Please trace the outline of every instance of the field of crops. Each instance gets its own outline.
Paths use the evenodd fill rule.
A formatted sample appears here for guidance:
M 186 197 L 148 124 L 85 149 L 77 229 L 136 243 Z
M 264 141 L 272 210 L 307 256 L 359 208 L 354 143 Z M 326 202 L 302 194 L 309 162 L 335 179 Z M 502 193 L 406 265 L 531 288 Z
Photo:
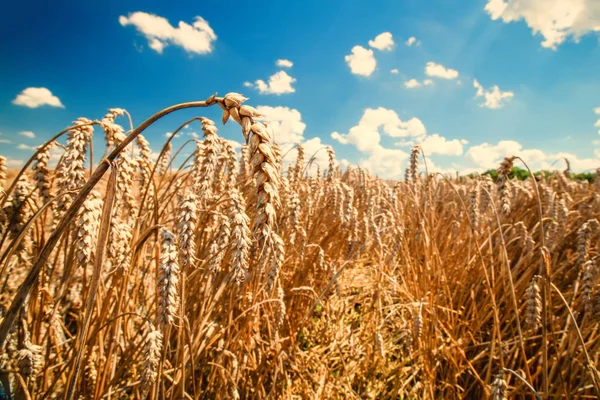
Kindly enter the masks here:
M 513 166 L 527 168 L 525 162 L 511 153 L 498 168 L 498 179 L 451 177 L 428 173 L 421 148 L 414 147 L 404 181 L 384 181 L 353 165 L 342 169 L 328 147 L 329 165 L 316 166 L 299 145 L 297 162 L 284 166 L 280 147 L 243 96 L 233 93 L 169 107 L 130 130 L 127 111 L 115 108 L 98 121 L 81 118 L 39 149 L 21 171 L 9 171 L 0 156 L 0 317 L 0 379 L 6 399 L 315 399 L 596 398 L 600 395 L 599 354 L 600 288 L 598 284 L 600 180 L 580 182 L 569 178 L 569 170 L 538 179 L 511 180 L 508 174 Z M 200 116 L 181 124 L 202 124 L 203 138 L 185 144 L 195 149 L 187 160 L 167 141 L 155 159 L 142 132 L 162 116 L 183 108 L 195 108 Z M 239 124 L 245 144 L 240 153 L 217 133 L 220 123 Z M 91 137 L 106 141 L 106 153 L 90 155 Z M 56 166 L 50 165 L 50 150 L 63 152 Z

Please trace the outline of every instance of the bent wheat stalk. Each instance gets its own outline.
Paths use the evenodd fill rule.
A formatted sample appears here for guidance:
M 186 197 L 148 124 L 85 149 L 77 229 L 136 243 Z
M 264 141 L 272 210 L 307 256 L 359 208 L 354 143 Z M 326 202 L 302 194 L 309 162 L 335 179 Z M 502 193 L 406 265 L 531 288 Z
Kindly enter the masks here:
M 100 281 L 100 275 L 104 259 L 104 255 L 108 241 L 111 215 L 115 198 L 117 170 L 113 167 L 111 173 L 105 201 L 104 201 L 96 251 L 96 256 L 94 264 L 94 269 L 91 284 L 91 292 L 87 299 L 83 324 L 80 336 L 78 339 L 78 345 L 75 362 L 69 381 L 65 398 L 71 400 L 73 397 L 78 378 L 81 361 L 84 353 L 84 347 L 85 345 L 94 304 Z
M 565 306 L 567 310 L 569 315 L 572 320 L 583 350 L 586 359 L 587 367 L 590 373 L 591 378 L 596 392 L 596 396 L 600 397 L 600 385 L 598 381 L 599 378 L 597 369 L 595 367 L 587 350 L 583 336 L 570 307 L 568 303 L 564 297 L 559 289 L 551 282 L 549 282 L 552 289 L 554 289 Z
M 19 287 L 13 300 L 0 327 L 0 349 L 4 346 L 7 336 L 31 289 L 35 283 L 42 269 L 62 235 L 75 216 L 88 195 L 104 175 L 113 160 L 141 133 L 156 121 L 173 112 L 181 109 L 210 106 L 217 103 L 216 94 L 204 101 L 182 103 L 163 109 L 149 118 L 133 131 L 109 154 L 107 158 L 101 161 L 91 177 L 86 183 L 63 216 L 56 228 L 41 251 L 25 279 Z M 68 131 L 67 129 L 54 137 L 58 137 Z M 33 157 L 28 162 L 26 166 L 33 161 Z M 40 146 L 39 152 L 44 149 Z M 13 183 L 12 188 L 17 183 Z

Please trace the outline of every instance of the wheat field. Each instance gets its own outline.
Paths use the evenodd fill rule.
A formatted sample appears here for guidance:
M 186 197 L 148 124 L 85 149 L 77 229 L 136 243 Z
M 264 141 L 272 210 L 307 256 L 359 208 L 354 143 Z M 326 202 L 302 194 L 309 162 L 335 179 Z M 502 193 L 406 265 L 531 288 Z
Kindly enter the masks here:
M 494 182 L 489 176 L 451 177 L 428 173 L 421 148 L 414 147 L 404 181 L 384 181 L 355 165 L 342 169 L 328 147 L 329 164 L 321 166 L 299 146 L 297 162 L 284 166 L 280 147 L 241 94 L 230 94 L 166 108 L 137 127 L 130 127 L 126 110 L 112 109 L 100 120 L 81 119 L 39 148 L 22 169 L 8 176 L 5 159 L 0 156 L 0 308 L 0 379 L 6 399 L 416 399 L 596 398 L 600 395 L 599 354 L 600 288 L 598 284 L 600 178 L 589 183 L 570 179 L 569 170 L 523 181 L 509 178 L 512 166 L 526 167 L 526 161 L 507 153 Z M 155 160 L 142 132 L 159 119 L 182 108 L 197 108 L 198 117 L 184 122 L 174 133 L 189 123 L 202 124 L 203 138 L 184 144 L 195 150 L 184 160 L 168 140 Z M 240 155 L 216 128 L 220 123 L 239 124 L 245 143 Z M 106 141 L 105 154 L 91 154 L 93 136 Z M 56 166 L 50 166 L 50 150 L 61 152 Z

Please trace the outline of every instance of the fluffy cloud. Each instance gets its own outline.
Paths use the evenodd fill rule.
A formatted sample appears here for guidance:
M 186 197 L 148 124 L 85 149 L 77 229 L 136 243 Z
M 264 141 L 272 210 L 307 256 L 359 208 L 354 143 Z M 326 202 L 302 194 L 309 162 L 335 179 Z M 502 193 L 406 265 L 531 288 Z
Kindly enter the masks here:
M 490 89 L 486 91 L 480 83 L 476 79 L 473 81 L 473 85 L 477 90 L 476 97 L 484 97 L 484 102 L 479 106 L 491 109 L 495 109 L 502 108 L 506 102 L 510 101 L 514 96 L 514 92 L 508 91 L 502 92 L 496 84 Z
M 397 138 L 404 137 L 412 137 L 421 136 L 426 134 L 426 130 L 421 120 L 417 118 L 413 118 L 407 121 L 402 121 L 395 111 L 380 107 L 376 109 L 367 108 L 358 124 L 350 129 L 347 134 L 341 134 L 335 131 L 331 135 L 332 138 L 343 144 L 352 144 L 356 146 L 359 151 L 369 153 L 374 151 L 380 147 L 380 129 L 388 136 Z
M 594 112 L 595 114 L 600 115 L 600 107 L 596 108 L 595 107 Z M 600 119 L 598 119 L 595 124 L 594 126 L 600 128 Z M 600 130 L 598 132 L 600 135 Z
M 418 80 L 414 79 L 410 79 L 410 80 L 404 82 L 404 86 L 407 88 L 413 88 L 420 87 L 421 85 L 421 84 Z
M 15 159 L 7 159 L 6 162 L 7 167 L 13 168 L 20 167 L 25 164 L 23 160 Z
M 570 36 L 576 41 L 582 36 L 592 32 L 600 32 L 600 3 L 596 0 L 501 0 L 488 0 L 485 10 L 493 20 L 501 19 L 505 23 L 524 20 L 531 29 L 534 35 L 540 33 L 544 39 L 541 46 L 555 50 Z
M 213 43 L 217 38 L 215 33 L 206 20 L 199 16 L 195 16 L 195 22 L 191 25 L 182 21 L 179 22 L 177 27 L 172 26 L 166 18 L 156 15 L 137 11 L 126 16 L 119 16 L 119 23 L 123 26 L 133 25 L 139 33 L 145 36 L 148 41 L 148 46 L 161 55 L 164 48 L 170 44 L 183 48 L 186 52 L 200 55 L 212 52 L 213 48 Z
M 224 139 L 235 149 L 241 149 L 242 145 L 240 142 L 233 140 Z
M 391 72 L 393 74 L 399 74 L 399 70 L 397 69 L 391 69 L 390 73 Z
M 458 71 L 453 69 L 447 68 L 440 64 L 437 64 L 433 62 L 428 62 L 425 67 L 425 74 L 432 77 L 436 77 L 444 79 L 456 79 L 459 75 Z
M 28 138 L 35 138 L 35 136 L 34 132 L 30 131 L 20 131 L 19 134 Z
M 46 105 L 53 107 L 65 108 L 65 107 L 57 96 L 53 95 L 51 91 L 44 87 L 30 87 L 25 89 L 19 94 L 16 97 L 12 102 L 13 104 L 30 108 L 35 108 Z
M 330 136 L 335 140 L 342 144 L 348 144 L 349 142 L 345 135 L 341 134 L 338 132 L 332 132 Z
M 547 159 L 541 162 L 539 168 L 549 170 L 563 169 L 565 167 L 555 162 L 556 160 L 568 159 L 572 170 L 576 172 L 589 171 L 600 168 L 600 159 L 594 158 L 586 158 L 580 159 L 575 154 L 563 152 L 547 155 Z M 538 169 L 535 165 L 533 169 Z M 596 153 L 595 157 L 599 157 Z M 526 161 L 528 160 L 524 157 Z
M 375 71 L 376 65 L 376 61 L 373 54 L 373 50 L 367 49 L 361 46 L 357 45 L 352 48 L 352 54 L 345 56 L 345 60 L 351 70 L 352 74 L 360 75 L 368 77 Z
M 427 134 L 425 127 L 417 117 L 403 122 L 395 111 L 381 107 L 374 109 L 365 109 L 361 118 L 357 125 L 350 128 L 348 133 L 333 132 L 330 137 L 343 145 L 353 145 L 363 155 L 358 164 L 383 178 L 400 178 L 403 174 L 409 150 L 405 148 L 420 144 L 426 156 L 429 172 L 452 173 L 457 170 L 463 173 L 482 172 L 488 169 L 496 169 L 505 156 L 520 156 L 533 170 L 546 169 L 564 169 L 564 164 L 557 162 L 567 157 L 574 172 L 589 171 L 600 167 L 600 148 L 595 153 L 596 158 L 579 158 L 574 154 L 561 152 L 549 153 L 533 148 L 524 148 L 519 142 L 512 140 L 503 140 L 496 143 L 481 143 L 467 148 L 468 141 L 461 139 L 448 139 L 437 133 Z M 453 163 L 450 169 L 435 165 L 436 160 L 430 158 L 437 155 L 457 157 L 463 156 Z M 384 136 L 402 139 L 394 144 L 403 148 L 385 148 L 381 141 Z M 600 144 L 599 140 L 594 145 Z
M 301 144 L 305 153 L 306 161 L 315 156 L 313 162 L 321 167 L 322 171 L 327 168 L 328 160 L 328 156 L 325 150 L 327 146 L 322 143 L 319 137 L 306 140 L 303 135 L 307 125 L 302 120 L 301 113 L 296 109 L 291 109 L 287 107 L 282 107 L 258 106 L 257 110 L 263 115 L 257 119 L 265 122 L 269 131 L 273 136 L 274 140 L 282 146 L 284 170 L 291 163 L 295 163 L 297 156 L 297 149 L 296 145 Z M 241 144 L 234 141 L 230 141 L 235 148 L 241 148 Z M 308 170 L 309 174 L 314 173 L 317 167 Z
M 408 38 L 406 42 L 405 41 L 406 46 L 411 47 L 414 45 L 416 46 L 420 46 L 421 42 L 417 40 L 414 36 L 412 36 Z
M 0 143 L 7 144 L 13 143 L 12 142 L 12 141 L 7 139 L 0 139 Z
M 29 150 L 34 151 L 38 149 L 34 146 L 32 146 L 24 144 L 20 144 L 16 147 L 19 149 L 24 150 Z
M 301 113 L 296 109 L 291 109 L 287 107 L 283 107 L 279 106 L 275 107 L 265 106 L 258 106 L 257 109 L 262 115 L 259 119 L 266 122 L 269 130 L 273 134 L 274 140 L 282 145 L 302 143 L 303 139 L 303 134 L 307 125 L 302 120 Z
M 565 168 L 564 159 L 568 159 L 572 170 L 576 172 L 589 171 L 594 169 L 600 167 L 600 159 L 597 158 L 578 158 L 575 154 L 563 152 L 553 153 L 547 153 L 538 149 L 525 149 L 519 142 L 512 140 L 503 140 L 495 144 L 485 143 L 470 147 L 466 153 L 463 160 L 465 164 L 453 163 L 453 166 L 463 174 L 478 172 L 482 172 L 489 169 L 496 169 L 504 158 L 504 157 L 517 156 L 521 157 L 533 171 L 542 170 L 562 170 Z M 595 153 L 596 157 L 600 157 L 600 154 Z
M 417 140 L 417 142 L 422 148 L 427 157 L 434 154 L 458 156 L 463 154 L 463 145 L 469 143 L 465 140 L 456 139 L 448 140 L 446 138 L 436 133 L 424 137 Z
M 308 162 L 313 158 L 311 166 L 306 169 L 307 174 L 311 175 L 316 172 L 317 164 L 323 172 L 328 166 L 328 154 L 326 150 L 328 146 L 323 143 L 319 137 L 315 137 L 302 142 L 301 144 L 305 154 L 305 161 Z M 295 146 L 288 148 L 290 149 L 283 149 L 285 156 L 283 160 L 284 166 L 285 170 L 289 164 L 296 162 L 297 156 L 297 147 Z
M 369 157 L 360 161 L 360 164 L 381 177 L 388 178 L 400 176 L 402 162 L 407 158 L 408 154 L 404 150 L 386 148 L 381 145 L 381 135 L 397 138 L 411 138 L 422 137 L 426 135 L 426 130 L 422 121 L 417 118 L 412 118 L 406 121 L 402 121 L 395 111 L 381 107 L 376 109 L 366 108 L 358 124 L 350 129 L 346 135 L 336 132 L 331 133 L 332 138 L 342 144 L 352 144 L 361 152 Z
M 416 88 L 422 86 L 422 85 L 429 86 L 433 84 L 433 81 L 430 79 L 425 79 L 422 83 L 415 79 L 411 79 L 409 80 L 404 82 L 404 86 L 409 89 L 414 88 Z
M 366 109 L 361 122 L 374 126 L 379 123 L 383 128 L 384 132 L 389 136 L 394 137 L 399 137 L 420 136 L 426 134 L 426 128 L 419 118 L 414 117 L 406 121 L 402 121 L 393 110 L 387 110 L 381 107 L 375 110 Z
M 374 129 L 378 129 L 382 127 L 384 133 L 391 137 L 403 137 L 420 136 L 426 134 L 426 128 L 420 119 L 414 117 L 406 121 L 400 119 L 395 111 L 380 107 L 376 109 L 366 109 L 359 123 L 359 126 Z
M 404 173 L 403 164 L 409 155 L 401 149 L 390 149 L 378 146 L 370 153 L 370 157 L 366 159 L 362 159 L 359 163 L 361 166 L 367 169 L 372 173 L 381 177 L 389 179 L 393 178 L 398 179 L 402 177 Z
M 285 71 L 280 71 L 269 77 L 268 83 L 262 80 L 256 80 L 254 85 L 248 82 L 244 82 L 244 86 L 249 87 L 254 87 L 262 94 L 274 94 L 279 95 L 283 94 L 294 93 L 296 89 L 292 86 L 296 81 L 296 79 L 287 74 Z
M 413 140 L 403 140 L 395 143 L 396 146 L 403 147 L 412 147 L 416 145 L 420 146 L 428 157 L 434 154 L 453 156 L 459 156 L 463 154 L 463 146 L 469 142 L 463 139 L 455 139 L 449 140 L 437 133 L 430 135 L 426 135 L 418 137 Z
M 384 32 L 375 37 L 375 39 L 368 42 L 370 47 L 375 48 L 382 51 L 389 51 L 393 49 L 394 43 L 395 45 L 391 32 Z
M 470 147 L 467 153 L 467 158 L 474 162 L 476 166 L 485 169 L 496 168 L 504 157 L 513 156 L 513 155 L 522 157 L 526 162 L 536 163 L 544 160 L 548 157 L 543 151 L 535 149 L 524 150 L 521 144 L 512 140 L 503 140 L 494 145 L 486 143 Z
M 433 85 L 433 81 L 430 79 L 426 79 L 422 82 L 417 81 L 419 80 L 414 79 L 410 79 L 410 80 L 404 82 L 404 87 L 408 89 L 412 89 L 423 86 L 423 85 L 428 86 L 429 86 Z
M 64 150 L 60 147 L 53 147 L 50 149 L 49 156 L 50 154 L 49 161 L 49 165 L 53 168 L 55 168 L 60 160 L 64 154 Z
M 286 68 L 290 68 L 293 66 L 293 62 L 289 60 L 285 59 L 279 59 L 276 61 L 276 65 L 279 67 Z

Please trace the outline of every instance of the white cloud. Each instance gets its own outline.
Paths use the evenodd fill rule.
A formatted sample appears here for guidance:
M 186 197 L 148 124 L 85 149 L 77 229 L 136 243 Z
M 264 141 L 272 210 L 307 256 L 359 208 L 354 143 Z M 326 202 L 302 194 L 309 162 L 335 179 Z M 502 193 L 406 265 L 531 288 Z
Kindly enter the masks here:
M 443 168 L 437 165 L 432 159 L 427 156 L 427 164 L 425 169 L 425 163 L 419 163 L 419 171 L 425 173 L 426 171 L 430 173 L 440 173 L 444 175 L 449 175 L 453 176 L 456 172 L 456 168 Z
M 457 139 L 447 140 L 446 138 L 436 133 L 435 134 L 429 135 L 417 140 L 417 142 L 422 148 L 427 157 L 434 154 L 458 156 L 463 154 L 463 144 L 466 144 L 466 141 Z
M 314 156 L 313 165 L 305 171 L 311 176 L 316 170 L 316 166 L 319 165 L 323 172 L 328 166 L 328 154 L 326 150 L 328 146 L 323 143 L 322 142 L 320 137 L 315 137 L 299 143 L 302 145 L 305 155 L 305 161 L 307 162 Z M 283 149 L 285 156 L 283 160 L 284 164 L 284 169 L 287 169 L 287 165 L 296 161 L 297 157 L 297 146 L 289 146 L 289 149 Z
M 437 64 L 433 62 L 427 62 L 425 69 L 425 74 L 432 77 L 436 77 L 444 79 L 456 79 L 459 75 L 458 71 L 453 69 L 447 68 L 440 64 Z
M 286 68 L 290 68 L 293 66 L 293 62 L 289 60 L 285 59 L 279 59 L 276 61 L 276 65 L 279 67 Z
M 391 32 L 384 32 L 375 37 L 375 39 L 368 42 L 370 47 L 375 48 L 382 51 L 389 51 L 393 49 L 394 43 L 395 45 Z
M 486 143 L 470 147 L 467 152 L 467 157 L 471 159 L 478 167 L 486 168 L 492 168 L 498 165 L 499 161 L 506 156 L 511 156 L 519 151 L 522 147 L 518 142 L 512 141 L 501 141 L 497 144 L 493 145 Z
M 58 147 L 52 147 L 50 150 L 50 157 L 51 165 L 56 166 L 56 164 L 60 159 L 63 156 L 64 152 L 62 148 Z
M 291 85 L 296 82 L 296 79 L 287 74 L 285 71 L 280 71 L 269 77 L 268 83 L 262 80 L 257 80 L 255 83 L 255 88 L 262 94 L 276 94 L 278 95 L 290 93 L 295 93 L 295 88 Z
M 549 170 L 559 170 L 564 169 L 564 164 L 554 162 L 565 158 L 569 160 L 571 169 L 575 172 L 590 171 L 600 167 L 600 159 L 594 158 L 586 158 L 580 159 L 575 154 L 563 152 L 559 152 L 548 156 L 546 160 L 542 161 L 539 168 Z M 598 157 L 598 156 L 595 150 L 595 156 Z
M 477 90 L 476 97 L 484 97 L 484 102 L 479 106 L 491 109 L 495 109 L 502 108 L 506 102 L 510 101 L 514 96 L 514 92 L 508 91 L 502 92 L 496 84 L 491 89 L 486 91 L 480 83 L 474 78 L 473 85 Z
M 384 133 L 391 137 L 401 137 L 420 136 L 426 134 L 426 130 L 424 125 L 420 119 L 414 117 L 406 121 L 402 121 L 398 116 L 396 112 L 392 110 L 381 107 L 375 109 L 367 108 L 364 112 L 359 124 L 360 127 L 364 127 L 378 129 L 382 127 Z
M 412 147 L 416 145 L 420 146 L 428 157 L 434 154 L 453 156 L 458 156 L 463 154 L 463 146 L 469 142 L 463 139 L 455 139 L 449 140 L 437 133 L 430 135 L 426 135 L 418 137 L 413 140 L 403 140 L 395 143 L 396 146 L 403 147 Z
M 235 149 L 241 149 L 242 145 L 240 142 L 233 140 L 224 139 Z
M 363 114 L 358 124 L 349 129 L 347 134 L 336 132 L 331 133 L 331 138 L 342 144 L 352 144 L 367 157 L 360 160 L 361 165 L 367 168 L 372 172 L 384 178 L 397 178 L 403 175 L 402 163 L 409 156 L 406 151 L 396 148 L 386 148 L 380 144 L 382 135 L 390 137 L 404 139 L 394 144 L 398 146 L 412 146 L 419 143 L 423 148 L 426 155 L 437 154 L 456 156 L 463 154 L 463 146 L 469 142 L 465 140 L 454 139 L 449 140 L 436 133 L 428 136 L 424 125 L 421 120 L 415 117 L 403 122 L 395 111 L 381 107 L 374 109 L 368 108 L 364 110 Z
M 13 142 L 7 139 L 0 139 L 0 143 L 9 144 Z
M 258 106 L 257 109 L 263 116 L 258 119 L 266 122 L 269 130 L 273 133 L 274 140 L 282 145 L 301 143 L 303 140 L 303 135 L 306 125 L 302 120 L 301 114 L 298 110 L 279 106 L 275 107 L 265 106 Z
M 331 132 L 331 137 L 335 140 L 342 144 L 348 144 L 349 142 L 347 138 L 343 135 L 337 132 L 333 132 L 332 134 Z
M 563 159 L 566 158 L 570 161 L 571 169 L 576 172 L 588 171 L 600 167 L 600 159 L 594 158 L 578 158 L 575 154 L 563 152 L 553 153 L 547 153 L 538 149 L 524 149 L 522 145 L 518 142 L 513 140 L 503 140 L 495 144 L 483 143 L 469 148 L 465 155 L 465 162 L 469 165 L 453 165 L 463 173 L 480 172 L 490 169 L 496 169 L 504 158 L 504 157 L 517 156 L 521 157 L 533 171 L 543 170 L 560 170 L 564 169 Z M 519 167 L 524 168 L 524 165 L 516 163 Z M 595 156 L 598 157 L 596 152 L 600 153 L 599 148 L 595 152 Z
M 35 136 L 34 132 L 30 131 L 20 131 L 19 134 L 28 138 L 35 138 Z
M 200 55 L 213 52 L 213 43 L 217 37 L 215 33 L 206 20 L 197 15 L 192 25 L 182 21 L 179 22 L 177 27 L 172 26 L 166 18 L 156 15 L 137 11 L 139 12 L 130 13 L 128 17 L 122 16 L 119 17 L 119 22 L 122 26 L 133 25 L 139 33 L 143 34 L 148 41 L 148 46 L 161 55 L 164 48 L 170 44 L 183 48 L 186 52 Z
M 159 40 L 155 38 L 151 38 L 153 39 L 149 39 L 148 43 L 149 47 L 157 52 L 157 53 L 162 54 L 163 51 L 165 46 L 166 46 L 166 43 Z
M 399 70 L 397 69 L 391 69 L 390 73 L 391 72 L 393 74 L 399 74 Z
M 594 109 L 594 113 L 597 114 L 599 114 L 600 116 L 600 107 L 598 107 Z
M 380 130 L 389 137 L 412 137 L 421 136 L 426 134 L 426 130 L 421 120 L 417 118 L 412 118 L 407 121 L 402 121 L 395 111 L 380 107 L 376 109 L 367 108 L 358 124 L 350 129 L 347 134 L 341 134 L 338 132 L 332 132 L 331 137 L 341 143 L 355 145 L 360 152 L 371 152 L 380 147 Z
M 44 87 L 28 87 L 21 92 L 12 102 L 13 104 L 23 106 L 30 108 L 35 108 L 46 105 L 53 107 L 65 108 L 65 107 L 57 96 L 53 95 L 51 91 Z
M 594 113 L 600 115 L 600 107 L 594 109 Z M 595 124 L 594 126 L 600 128 L 600 119 L 598 119 Z M 600 130 L 598 130 L 599 135 L 600 134 Z
M 418 80 L 414 79 L 410 79 L 410 80 L 404 82 L 404 86 L 407 88 L 413 88 L 420 87 L 421 85 L 421 84 Z
M 383 178 L 400 178 L 404 173 L 404 169 L 402 168 L 404 161 L 410 156 L 405 151 L 398 149 L 388 149 L 378 145 L 370 154 L 370 158 L 361 160 L 359 164 L 370 171 L 370 172 Z
M 543 37 L 542 47 L 549 48 L 554 50 L 568 38 L 572 37 L 574 41 L 578 41 L 580 37 L 592 32 L 600 32 L 600 3 L 596 0 L 488 0 L 485 10 L 493 20 L 501 19 L 505 23 L 524 20 L 531 29 L 534 35 L 540 33 Z
M 416 46 L 420 46 L 421 42 L 417 40 L 414 36 L 412 36 L 408 38 L 406 42 L 405 41 L 406 46 L 411 47 L 414 45 Z
M 368 77 L 375 71 L 376 65 L 376 61 L 373 54 L 373 50 L 367 49 L 361 46 L 357 46 L 352 47 L 352 54 L 345 56 L 345 60 L 350 68 L 353 74 L 360 75 Z
M 410 80 L 404 82 L 404 86 L 409 89 L 420 87 L 423 85 L 428 86 L 433 85 L 433 81 L 430 79 L 426 79 L 422 82 L 417 81 L 419 80 L 414 79 L 410 79 Z
M 32 150 L 34 151 L 38 149 L 34 146 L 32 146 L 24 144 L 20 144 L 16 147 L 19 149 L 24 150 Z
M 23 160 L 13 159 L 7 159 L 6 162 L 7 167 L 15 168 L 17 167 L 21 167 L 24 163 L 24 161 Z
M 505 157 L 513 156 L 513 155 L 522 157 L 525 161 L 529 163 L 539 162 L 546 159 L 547 155 L 543 151 L 535 149 L 524 150 L 521 144 L 512 140 L 503 140 L 494 145 L 486 143 L 470 147 L 467 153 L 467 157 L 474 162 L 476 166 L 487 169 L 492 168 L 496 168 L 503 159 Z
M 254 86 L 251 82 L 247 81 L 246 80 L 243 84 L 243 86 L 247 87 L 248 88 L 252 88 Z

